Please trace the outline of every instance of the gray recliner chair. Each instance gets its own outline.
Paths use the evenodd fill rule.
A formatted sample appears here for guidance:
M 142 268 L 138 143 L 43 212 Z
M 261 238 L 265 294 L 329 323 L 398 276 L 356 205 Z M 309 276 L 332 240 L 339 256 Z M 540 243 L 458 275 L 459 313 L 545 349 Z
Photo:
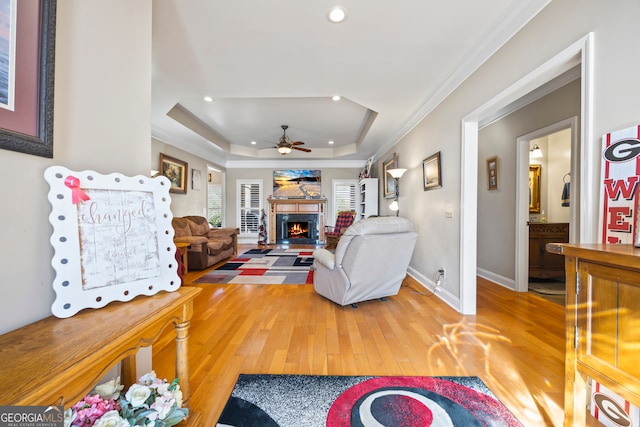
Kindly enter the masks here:
M 391 296 L 397 294 L 406 275 L 407 269 L 415 244 L 417 236 L 410 221 L 401 217 L 371 217 L 357 222 L 350 226 L 341 237 L 334 254 L 325 249 L 317 249 L 314 253 L 314 287 L 317 293 L 342 306 L 364 301 Z

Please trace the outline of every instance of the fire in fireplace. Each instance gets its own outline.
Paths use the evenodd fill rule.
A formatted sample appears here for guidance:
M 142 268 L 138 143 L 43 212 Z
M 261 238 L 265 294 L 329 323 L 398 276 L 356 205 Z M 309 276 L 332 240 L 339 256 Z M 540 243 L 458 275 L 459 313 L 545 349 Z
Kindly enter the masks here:
M 317 244 L 319 235 L 318 214 L 276 214 L 276 242 L 285 244 L 293 242 L 297 244 Z
M 288 239 L 310 238 L 308 230 L 309 232 L 308 222 L 288 222 Z

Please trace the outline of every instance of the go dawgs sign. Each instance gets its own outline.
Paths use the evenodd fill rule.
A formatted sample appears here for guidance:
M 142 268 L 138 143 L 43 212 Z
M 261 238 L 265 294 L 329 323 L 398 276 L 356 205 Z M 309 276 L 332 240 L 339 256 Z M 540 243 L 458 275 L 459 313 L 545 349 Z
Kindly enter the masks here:
M 637 190 L 640 177 L 640 125 L 607 134 L 603 138 L 603 157 L 602 180 L 603 186 L 601 194 L 601 212 L 603 212 L 601 228 L 602 243 L 623 243 L 634 244 L 634 230 L 636 226 L 639 194 Z

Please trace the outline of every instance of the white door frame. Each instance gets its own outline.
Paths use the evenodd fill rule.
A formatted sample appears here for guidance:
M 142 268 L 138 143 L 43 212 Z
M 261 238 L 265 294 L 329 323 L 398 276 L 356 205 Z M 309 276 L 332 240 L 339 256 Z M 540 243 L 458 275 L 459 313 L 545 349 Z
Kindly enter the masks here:
M 578 117 L 574 117 L 561 121 L 517 138 L 516 142 L 517 146 L 516 182 L 515 259 L 515 290 L 519 292 L 528 292 L 528 265 L 529 257 L 528 232 L 529 210 L 529 185 L 528 181 L 529 159 L 529 151 L 530 141 L 567 129 L 571 129 L 571 178 L 579 182 L 580 165 L 576 154 L 580 152 L 577 132 Z M 576 205 L 577 199 L 575 190 L 570 195 L 570 228 L 569 233 L 570 241 L 578 241 L 577 237 L 579 232 L 578 221 L 580 208 Z
M 463 118 L 462 123 L 461 162 L 461 211 L 460 255 L 460 311 L 464 314 L 476 314 L 477 270 L 477 206 L 478 134 L 478 123 L 530 92 L 581 63 L 581 139 L 580 163 L 582 168 L 595 171 L 599 169 L 595 162 L 595 142 L 592 137 L 593 85 L 593 33 L 589 33 L 508 88 Z M 597 195 L 596 188 L 592 180 L 582 174 L 575 188 L 579 195 L 580 207 L 579 232 L 578 241 L 590 241 L 596 237 L 596 215 L 588 215 Z

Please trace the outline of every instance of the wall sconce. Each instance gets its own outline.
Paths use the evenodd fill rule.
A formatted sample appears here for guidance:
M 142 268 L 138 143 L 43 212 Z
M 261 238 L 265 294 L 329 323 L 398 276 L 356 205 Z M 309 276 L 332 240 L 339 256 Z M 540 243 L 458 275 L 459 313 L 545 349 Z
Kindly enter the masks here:
M 399 193 L 399 180 L 402 175 L 408 170 L 404 168 L 393 168 L 386 171 L 394 178 L 395 182 L 395 196 L 394 200 L 389 207 L 391 210 L 396 212 L 396 216 L 399 216 L 399 205 L 398 201 Z
M 533 148 L 530 151 L 530 158 L 542 158 L 543 156 L 542 150 L 540 148 L 537 144 L 534 144 Z

